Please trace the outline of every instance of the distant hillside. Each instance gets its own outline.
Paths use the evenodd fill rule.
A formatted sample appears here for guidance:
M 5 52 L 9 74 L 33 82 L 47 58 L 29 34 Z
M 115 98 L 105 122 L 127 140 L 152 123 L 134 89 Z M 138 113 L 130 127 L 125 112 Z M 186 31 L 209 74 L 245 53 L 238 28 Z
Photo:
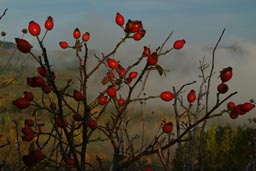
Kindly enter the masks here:
M 16 48 L 16 44 L 12 42 L 1 41 L 0 39 L 0 46 L 1 48 L 10 49 Z

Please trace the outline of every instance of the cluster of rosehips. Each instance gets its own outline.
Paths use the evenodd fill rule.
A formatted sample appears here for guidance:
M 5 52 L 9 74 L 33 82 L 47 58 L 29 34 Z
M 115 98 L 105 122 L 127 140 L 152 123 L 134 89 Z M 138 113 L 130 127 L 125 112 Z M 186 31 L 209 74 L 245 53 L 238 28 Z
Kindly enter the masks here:
M 26 53 L 30 53 L 33 46 L 26 40 L 25 39 L 15 38 L 16 43 L 17 47 L 21 52 Z M 28 30 L 31 35 L 37 37 L 37 39 L 41 32 L 41 28 L 39 24 L 38 23 L 34 21 L 30 21 L 28 26 Z M 44 35 L 45 36 L 47 32 L 53 29 L 54 25 L 53 19 L 50 15 L 46 20 L 44 24 L 46 31 Z M 43 38 L 44 40 L 44 37 Z
M 35 133 L 33 129 L 32 128 L 34 125 L 34 121 L 30 119 L 27 119 L 24 121 L 25 127 L 21 129 L 23 130 L 21 130 L 24 136 L 22 136 L 22 140 L 28 142 L 32 141 L 34 139 Z
M 75 45 L 71 47 L 71 45 L 70 47 L 66 41 L 60 41 L 59 44 L 61 48 L 65 49 L 69 47 L 69 48 L 73 48 L 77 49 L 81 48 L 81 44 L 87 42 L 90 38 L 90 33 L 88 32 L 83 33 L 82 38 L 82 42 L 80 42 L 79 38 L 81 37 L 81 33 L 79 29 L 80 28 L 75 28 L 73 32 L 73 36 L 76 41 Z
M 249 102 L 241 103 L 243 104 L 237 104 L 237 105 L 233 102 L 231 101 L 227 103 L 228 112 L 230 117 L 230 118 L 235 119 L 240 115 L 243 115 L 247 113 L 252 110 L 255 106 L 255 105 Z
M 26 166 L 27 167 L 32 167 L 34 166 L 42 160 L 44 159 L 44 155 L 42 151 L 39 149 L 34 149 L 36 150 L 31 150 L 29 154 L 28 155 L 24 155 L 22 158 L 22 160 Z
M 225 82 L 229 81 L 232 77 L 233 73 L 232 72 L 232 67 L 228 67 L 223 69 L 220 71 L 220 78 L 222 82 L 223 83 L 220 83 L 217 87 L 218 92 L 221 94 L 225 94 L 228 90 L 229 89 L 227 84 Z
M 127 34 L 133 33 L 132 37 L 130 37 L 137 41 L 141 40 L 145 35 L 146 31 L 144 29 L 141 21 L 137 20 L 131 20 L 129 19 L 126 23 L 125 28 L 123 28 L 123 27 L 125 22 L 125 20 L 123 16 L 119 13 L 116 13 L 116 15 L 115 20 L 117 25 L 118 25 L 124 29 L 124 30 Z

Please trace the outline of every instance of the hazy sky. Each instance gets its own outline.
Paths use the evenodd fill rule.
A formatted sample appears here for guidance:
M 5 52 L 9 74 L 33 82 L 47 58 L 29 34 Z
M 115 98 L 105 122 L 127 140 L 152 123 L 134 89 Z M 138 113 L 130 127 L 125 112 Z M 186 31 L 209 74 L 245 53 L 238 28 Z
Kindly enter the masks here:
M 0 31 L 7 31 L 6 41 L 14 41 L 14 37 L 21 37 L 20 29 L 27 27 L 29 21 L 34 20 L 42 25 L 47 17 L 51 15 L 54 18 L 55 26 L 54 30 L 47 35 L 45 43 L 49 49 L 58 49 L 58 42 L 62 40 L 73 41 L 72 34 L 74 28 L 79 27 L 82 33 L 86 31 L 91 32 L 91 39 L 88 44 L 90 48 L 95 49 L 99 51 L 110 50 L 114 45 L 123 35 L 122 30 L 116 25 L 114 20 L 116 12 L 120 12 L 127 19 L 141 19 L 147 32 L 146 37 L 140 42 L 128 41 L 124 47 L 119 50 L 123 58 L 141 52 L 142 47 L 149 44 L 156 49 L 170 32 L 174 30 L 174 34 L 170 42 L 169 47 L 175 39 L 185 38 L 186 42 L 186 47 L 181 51 L 172 53 L 160 62 L 164 68 L 171 68 L 175 70 L 168 74 L 168 79 L 153 77 L 152 86 L 156 92 L 160 92 L 165 89 L 196 79 L 199 73 L 198 67 L 199 61 L 204 55 L 209 62 L 211 55 L 211 49 L 214 46 L 222 30 L 226 28 L 224 36 L 216 55 L 216 72 L 220 71 L 224 67 L 230 66 L 234 68 L 234 77 L 229 83 L 230 87 L 230 91 L 238 90 L 240 94 L 233 98 L 238 103 L 247 101 L 251 98 L 255 98 L 256 76 L 256 24 L 255 20 L 256 16 L 256 0 L 117 0 L 46 0 L 42 1 L 32 0 L 0 0 L 0 12 L 8 8 L 7 15 L 0 21 Z M 219 82 L 216 73 L 213 83 L 213 90 L 216 91 L 215 87 Z M 28 35 L 25 37 L 33 43 L 37 41 L 32 37 Z M 120 60 L 126 60 L 128 63 L 131 59 L 122 59 L 120 56 Z M 161 88 L 159 85 L 159 81 L 162 82 Z

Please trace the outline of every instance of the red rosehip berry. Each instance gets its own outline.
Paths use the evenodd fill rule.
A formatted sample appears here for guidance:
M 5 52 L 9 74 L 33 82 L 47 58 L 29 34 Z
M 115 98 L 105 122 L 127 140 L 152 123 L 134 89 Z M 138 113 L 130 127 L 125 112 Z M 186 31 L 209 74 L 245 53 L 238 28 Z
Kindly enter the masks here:
M 229 115 L 231 119 L 236 119 L 238 117 L 238 113 L 234 110 L 232 111 L 231 111 Z
M 25 119 L 24 123 L 25 125 L 25 126 L 29 127 L 33 127 L 34 125 L 34 121 L 31 119 Z
M 147 61 L 148 65 L 156 65 L 158 61 L 158 56 L 156 52 L 152 53 L 152 54 L 148 56 Z
M 82 40 L 85 42 L 87 42 L 90 38 L 90 33 L 89 32 L 85 32 L 82 36 Z
M 76 39 L 80 38 L 81 34 L 80 30 L 78 29 L 80 28 L 75 28 L 75 30 L 73 32 L 73 37 Z
M 43 87 L 42 85 L 42 90 L 45 94 L 49 94 L 52 90 L 52 86 L 50 85 L 44 85 Z
M 187 97 L 187 101 L 190 103 L 193 103 L 196 99 L 196 95 L 194 90 L 192 90 L 188 93 Z
M 30 103 L 30 102 L 27 98 L 23 97 L 19 97 L 21 98 L 17 98 L 13 103 L 18 109 L 24 109 L 28 107 L 29 107 Z
M 22 136 L 23 141 L 25 141 L 29 142 L 33 140 L 34 136 L 34 131 L 29 127 L 24 127 L 26 128 L 22 128 L 22 130 L 21 130 L 24 135 L 25 136 Z
M 52 30 L 54 26 L 54 24 L 53 19 L 50 15 L 45 22 L 45 24 L 44 25 L 47 30 Z
M 105 105 L 106 104 L 108 99 L 107 100 L 107 96 L 102 95 L 98 97 L 98 103 L 101 105 Z
M 172 92 L 168 91 L 165 91 L 160 94 L 160 98 L 164 101 L 170 101 L 174 98 L 174 94 Z
M 228 68 L 224 68 L 221 72 L 220 70 L 220 77 L 222 81 L 222 82 L 226 82 L 230 80 L 231 79 L 233 74 L 232 73 L 232 67 L 226 67 Z
M 138 20 L 132 21 L 133 23 L 131 28 L 131 32 L 134 33 L 138 32 L 142 29 L 143 25 L 142 27 L 142 22 Z
M 116 67 L 116 71 L 119 75 L 119 77 L 123 77 L 126 73 L 126 69 L 124 68 L 119 64 L 117 68 Z
M 171 122 L 167 122 L 169 123 L 165 123 L 162 128 L 162 131 L 165 133 L 171 133 L 173 129 L 173 123 Z
M 239 115 L 243 115 L 247 112 L 243 110 L 243 104 L 239 104 L 232 110 Z
M 28 26 L 28 30 L 31 35 L 34 36 L 38 36 L 40 34 L 41 30 L 41 28 L 39 24 L 33 21 L 30 21 Z
M 109 58 L 107 60 L 108 67 L 112 69 L 114 69 L 118 68 L 119 64 L 118 63 L 115 59 Z
M 129 73 L 129 78 L 131 79 L 135 79 L 137 77 L 138 73 L 136 72 L 133 72 Z
M 84 97 L 82 93 L 82 92 L 75 90 L 73 92 L 73 98 L 77 101 L 82 101 Z
M 133 28 L 133 21 L 129 19 L 126 24 L 125 28 L 125 32 L 128 33 L 132 32 L 131 31 L 132 26 Z
M 236 106 L 234 102 L 231 101 L 227 103 L 227 107 L 229 110 L 234 109 L 235 105 Z
M 40 76 L 38 76 L 34 78 L 35 80 L 36 87 L 43 87 L 45 84 L 45 80 Z
M 116 95 L 116 91 L 117 91 L 115 87 L 110 87 L 107 89 L 107 93 L 109 97 L 115 97 Z
M 107 76 L 108 80 L 112 80 L 115 76 L 115 74 L 114 73 L 110 71 L 110 72 L 107 73 Z
M 48 70 L 45 68 L 39 67 L 38 66 L 37 71 L 41 76 L 45 77 L 49 75 Z
M 143 56 L 149 56 L 151 54 L 150 47 L 149 49 L 146 45 L 145 47 L 144 45 Z
M 58 127 L 62 128 L 67 127 L 68 123 L 66 119 L 64 118 L 63 117 L 63 122 L 60 117 L 56 117 L 54 121 L 55 121 L 55 123 L 57 126 Z
M 222 94 L 225 94 L 228 90 L 229 89 L 227 84 L 223 83 L 220 83 L 217 87 L 218 92 Z
M 177 50 L 182 49 L 184 46 L 186 42 L 184 39 L 180 39 L 182 40 L 176 40 L 173 45 L 173 48 Z
M 118 26 L 123 27 L 125 20 L 123 16 L 119 13 L 116 13 L 115 21 L 117 25 L 120 25 Z
M 63 41 L 59 42 L 59 44 L 61 48 L 66 49 L 68 47 L 68 43 L 66 41 Z
M 137 32 L 133 35 L 133 39 L 137 41 L 141 40 L 143 36 L 138 32 Z
M 248 112 L 254 108 L 256 106 L 254 104 L 247 102 L 245 103 L 243 103 L 242 106 L 242 110 L 246 112 Z
M 118 106 L 122 107 L 125 103 L 125 99 L 121 98 L 120 98 L 117 100 Z
M 25 98 L 30 101 L 33 101 L 34 100 L 34 96 L 32 92 L 30 92 L 24 91 L 24 98 Z
M 18 49 L 23 53 L 29 53 L 31 51 L 32 47 L 32 46 L 27 40 L 23 39 L 15 38 L 16 44 Z
M 97 125 L 97 121 L 93 119 L 89 119 L 87 123 L 88 127 L 91 129 L 96 129 Z

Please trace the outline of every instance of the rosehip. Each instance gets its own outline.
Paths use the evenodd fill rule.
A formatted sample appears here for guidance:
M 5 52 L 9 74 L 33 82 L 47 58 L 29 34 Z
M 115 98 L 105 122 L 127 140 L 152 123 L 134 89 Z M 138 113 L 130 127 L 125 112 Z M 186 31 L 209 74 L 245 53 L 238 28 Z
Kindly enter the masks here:
M 117 68 L 116 67 L 116 71 L 119 75 L 119 77 L 123 77 L 126 73 L 126 69 L 125 69 L 119 64 Z
M 117 25 L 119 25 L 121 28 L 123 26 L 125 21 L 123 16 L 119 13 L 116 13 L 115 21 Z
M 132 32 L 131 31 L 132 26 L 133 28 L 133 21 L 129 19 L 126 24 L 125 28 L 125 32 L 128 33 Z
M 34 125 L 34 121 L 31 119 L 25 119 L 24 124 L 26 125 L 24 126 L 33 127 Z
M 117 101 L 117 102 L 120 107 L 124 105 L 125 103 L 125 99 L 121 98 L 120 97 Z
M 27 100 L 32 101 L 33 101 L 34 97 L 33 93 L 31 92 L 24 91 L 24 96 Z
M 61 48 L 66 49 L 68 47 L 68 43 L 64 41 L 60 41 L 62 42 L 59 42 L 59 44 Z
M 136 72 L 132 72 L 130 73 L 129 74 L 129 78 L 134 79 L 137 77 L 138 73 Z
M 16 43 L 17 47 L 21 52 L 25 53 L 29 53 L 31 50 L 32 46 L 27 40 L 23 39 L 15 38 Z
M 143 55 L 145 56 L 149 56 L 151 52 L 150 53 L 150 48 L 149 48 L 146 46 L 144 46 Z
M 43 87 L 45 84 L 45 80 L 40 76 L 38 76 L 34 78 L 35 80 L 36 87 Z
M 102 95 L 98 97 L 98 103 L 101 105 L 105 105 L 107 102 L 107 97 L 103 95 Z
M 17 98 L 13 103 L 16 107 L 20 109 L 24 109 L 28 107 L 29 107 L 30 103 L 30 102 L 27 98 L 23 97 L 19 97 L 21 98 Z
M 165 91 L 160 94 L 160 98 L 165 101 L 170 101 L 174 98 L 174 94 L 172 92 L 168 91 Z
M 232 73 L 232 67 L 226 67 L 228 68 L 224 68 L 221 72 L 220 70 L 220 77 L 222 81 L 222 82 L 226 82 L 230 80 L 231 79 L 233 74 Z
M 248 112 L 254 108 L 256 106 L 254 104 L 246 102 L 247 103 L 243 103 L 242 106 L 242 110 L 246 112 Z
M 243 104 L 240 104 L 236 106 L 233 110 L 233 111 L 239 115 L 243 115 L 247 112 L 243 110 Z
M 33 21 L 30 21 L 28 26 L 28 30 L 31 35 L 34 36 L 38 36 L 40 34 L 41 30 L 41 28 L 39 24 Z
M 149 56 L 148 57 L 147 61 L 148 65 L 156 65 L 158 61 L 158 56 L 156 52 L 153 53 Z
M 222 94 L 225 94 L 228 90 L 229 89 L 227 85 L 228 84 L 222 83 L 220 83 L 217 87 L 218 92 Z
M 45 94 L 49 94 L 52 90 L 52 86 L 50 85 L 45 85 L 41 87 L 43 88 L 42 89 Z
M 181 47 L 182 49 L 185 43 L 186 43 L 184 39 L 180 39 L 182 40 L 176 40 L 173 45 L 173 48 L 177 50 L 181 49 Z
M 116 91 L 117 91 L 115 87 L 110 87 L 107 89 L 107 93 L 109 97 L 115 97 L 116 95 Z
M 107 78 L 110 80 L 114 78 L 115 76 L 116 75 L 112 72 L 108 72 L 107 74 Z
M 137 41 L 141 40 L 143 36 L 138 32 L 137 32 L 133 35 L 133 39 Z
M 164 133 L 168 133 L 172 132 L 173 128 L 173 126 L 172 122 L 167 122 L 169 123 L 166 123 L 163 125 L 162 130 Z
M 230 101 L 232 102 L 229 102 L 227 103 L 227 107 L 229 110 L 234 109 L 235 105 L 236 106 L 234 102 Z
M 187 98 L 187 99 L 189 103 L 193 103 L 196 99 L 196 95 L 194 90 L 192 90 L 188 93 Z
M 93 119 L 89 119 L 87 123 L 88 127 L 91 129 L 96 129 L 97 125 L 97 121 Z
M 135 20 L 135 22 L 134 20 L 131 28 L 131 31 L 132 33 L 139 32 L 139 31 L 142 27 L 142 22 L 138 20 Z
M 55 123 L 58 127 L 62 128 L 67 127 L 68 123 L 66 119 L 64 118 L 63 117 L 63 122 L 60 117 L 56 117 L 55 119 Z
M 229 115 L 231 119 L 236 119 L 238 117 L 238 113 L 234 110 L 232 111 L 231 112 Z
M 118 62 L 114 59 L 110 58 L 107 59 L 107 63 L 109 67 L 109 68 L 114 69 L 115 69 L 119 66 Z
M 45 77 L 49 74 L 47 69 L 45 68 L 39 67 L 38 66 L 37 71 L 41 76 Z
M 54 26 L 54 24 L 53 19 L 50 15 L 45 22 L 45 24 L 44 25 L 47 30 L 52 30 Z
M 83 98 L 83 94 L 79 91 L 75 90 L 73 92 L 73 98 L 77 101 L 82 101 L 84 97 Z
M 81 34 L 80 30 L 78 29 L 80 28 L 75 28 L 75 30 L 73 32 L 73 37 L 76 39 L 80 38 Z
M 82 40 L 85 42 L 87 42 L 90 38 L 90 33 L 89 32 L 85 32 L 82 36 Z

